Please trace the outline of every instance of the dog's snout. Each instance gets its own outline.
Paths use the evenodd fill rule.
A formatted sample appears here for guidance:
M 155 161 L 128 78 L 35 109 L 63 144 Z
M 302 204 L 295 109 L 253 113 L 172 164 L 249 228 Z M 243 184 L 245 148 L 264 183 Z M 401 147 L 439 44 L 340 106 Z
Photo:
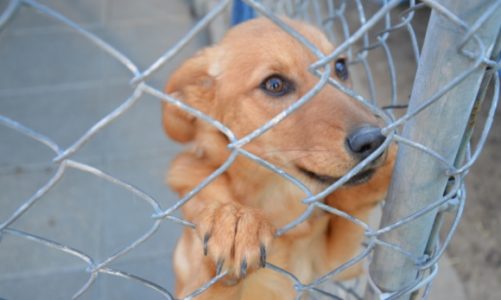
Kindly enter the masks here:
M 379 127 L 369 126 L 364 126 L 353 131 L 347 138 L 347 144 L 350 151 L 358 158 L 363 159 L 367 157 L 377 149 L 385 140 L 385 136 L 381 133 L 381 129 Z

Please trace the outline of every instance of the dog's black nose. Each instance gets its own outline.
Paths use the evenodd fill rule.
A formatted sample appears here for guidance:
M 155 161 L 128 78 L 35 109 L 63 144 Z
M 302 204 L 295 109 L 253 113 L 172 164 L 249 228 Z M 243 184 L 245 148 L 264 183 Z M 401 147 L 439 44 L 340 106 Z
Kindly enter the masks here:
M 384 142 L 386 137 L 381 133 L 381 129 L 377 127 L 371 126 L 365 126 L 354 130 L 347 138 L 347 144 L 350 151 L 360 159 L 364 159 L 372 153 Z

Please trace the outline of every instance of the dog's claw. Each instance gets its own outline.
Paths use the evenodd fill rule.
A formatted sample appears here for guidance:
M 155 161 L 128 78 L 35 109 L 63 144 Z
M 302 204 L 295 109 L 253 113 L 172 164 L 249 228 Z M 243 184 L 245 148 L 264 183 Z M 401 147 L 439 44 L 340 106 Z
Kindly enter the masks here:
M 210 272 L 220 277 L 224 273 L 229 275 L 224 277 L 230 277 L 238 281 L 265 265 L 268 248 L 267 248 L 273 238 L 274 229 L 262 213 L 257 209 L 243 207 L 238 204 L 230 203 L 220 204 L 216 203 L 205 211 L 199 216 L 201 221 L 196 224 L 196 229 L 199 240 L 198 251 L 202 248 L 203 254 L 203 262 L 211 262 L 211 267 Z
M 210 237 L 210 235 L 211 234 L 207 233 L 204 235 L 203 244 L 203 250 L 204 256 L 207 256 L 208 254 L 208 241 Z
M 246 276 L 247 270 L 247 260 L 248 259 L 244 258 L 241 263 L 240 272 L 240 277 L 242 278 Z
M 264 245 L 262 243 L 260 246 L 260 265 L 263 269 L 266 265 L 266 250 Z
M 224 264 L 224 259 L 220 258 L 221 259 L 218 259 L 216 267 L 216 276 L 220 274 L 222 270 L 222 268 Z

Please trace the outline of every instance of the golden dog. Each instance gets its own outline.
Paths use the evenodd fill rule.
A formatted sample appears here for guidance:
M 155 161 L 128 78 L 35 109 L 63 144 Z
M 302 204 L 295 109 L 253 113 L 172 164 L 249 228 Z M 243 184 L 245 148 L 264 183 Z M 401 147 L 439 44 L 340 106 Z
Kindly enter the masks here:
M 274 237 L 275 229 L 282 227 L 302 214 L 307 206 L 300 201 L 306 196 L 299 188 L 279 175 L 240 155 L 227 170 L 182 207 L 183 216 L 196 225 L 196 230 L 186 228 L 175 249 L 174 262 L 177 296 L 186 296 L 207 282 L 221 271 L 229 271 L 227 275 L 219 282 L 200 295 L 197 299 L 294 299 L 295 293 L 292 280 L 263 266 L 267 261 L 292 273 L 305 284 L 335 268 L 355 256 L 363 240 L 363 229 L 343 218 L 318 210 L 303 223 L 281 236 Z M 316 58 L 307 48 L 267 19 L 259 18 L 244 23 L 230 30 L 220 44 L 203 50 L 183 64 L 171 77 L 165 91 L 226 125 L 238 137 L 242 137 L 261 126 L 311 89 L 319 80 L 307 70 Z M 315 193 L 324 189 L 342 176 L 381 145 L 385 139 L 378 126 L 381 121 L 361 105 L 331 86 L 325 86 L 313 99 L 273 128 L 246 145 L 244 149 L 257 155 L 301 180 Z M 165 104 L 163 108 L 163 123 L 166 133 L 174 140 L 184 143 L 191 142 L 192 147 L 176 157 L 171 166 L 167 178 L 168 184 L 183 197 L 225 162 L 230 153 L 226 136 L 211 125 L 190 115 L 173 105 Z M 343 186 L 328 196 L 322 202 L 366 221 L 370 211 L 385 195 L 390 180 L 395 150 L 392 148 Z M 335 48 L 318 29 L 298 21 L 284 20 L 287 24 L 304 36 L 324 53 L 331 53 Z M 333 77 L 350 85 L 345 59 L 341 58 L 332 65 Z M 347 279 L 360 273 L 360 264 L 343 272 L 335 279 Z

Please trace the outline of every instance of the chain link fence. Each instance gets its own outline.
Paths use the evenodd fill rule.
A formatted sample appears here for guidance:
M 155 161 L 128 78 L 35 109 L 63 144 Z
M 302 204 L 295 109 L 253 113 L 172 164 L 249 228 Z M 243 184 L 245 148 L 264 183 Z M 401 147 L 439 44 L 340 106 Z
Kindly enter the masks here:
M 210 22 L 224 14 L 232 2 L 228 0 L 216 1 L 190 31 L 145 70 L 140 70 L 135 63 L 107 42 L 56 11 L 33 0 L 11 0 L 0 16 L 0 28 L 6 26 L 20 5 L 24 5 L 67 25 L 130 70 L 130 83 L 135 89 L 128 99 L 90 128 L 69 147 L 63 148 L 52 139 L 0 114 L 0 124 L 47 146 L 54 154 L 52 162 L 57 168 L 55 175 L 4 220 L 0 220 L 0 233 L 32 241 L 79 258 L 87 265 L 88 280 L 72 297 L 79 298 L 93 285 L 100 274 L 107 274 L 139 282 L 168 299 L 175 299 L 173 293 L 163 287 L 161 282 L 156 282 L 109 267 L 112 262 L 124 256 L 154 235 L 163 222 L 174 222 L 190 228 L 195 226 L 174 214 L 200 191 L 229 168 L 237 156 L 244 156 L 269 169 L 295 184 L 304 191 L 305 213 L 289 224 L 277 230 L 276 235 L 282 235 L 307 219 L 314 211 L 319 209 L 346 219 L 363 228 L 365 235 L 363 249 L 357 256 L 311 282 L 300 282 L 295 275 L 278 266 L 268 263 L 266 267 L 293 281 L 298 300 L 302 297 L 336 299 L 407 299 L 426 298 L 438 270 L 437 263 L 449 242 L 461 217 L 466 197 L 464 178 L 482 150 L 492 123 L 499 95 L 499 64 L 496 60 L 500 52 L 501 1 L 432 0 L 414 1 L 389 0 L 385 1 L 313 1 L 303 0 L 263 1 L 244 1 L 259 14 L 271 20 L 311 50 L 319 58 L 309 69 L 320 78 L 315 87 L 281 113 L 247 136 L 238 137 L 224 124 L 150 85 L 147 79 L 162 66 L 169 63 L 195 36 L 207 28 Z M 157 200 L 135 187 L 92 166 L 73 159 L 74 155 L 101 130 L 122 116 L 146 93 L 161 101 L 175 105 L 190 114 L 209 123 L 228 137 L 231 154 L 225 163 L 193 190 L 170 207 L 162 207 Z M 381 147 L 333 184 L 320 193 L 314 195 L 301 181 L 261 158 L 242 148 L 300 108 L 326 85 L 331 85 L 362 104 L 386 122 L 383 132 L 387 138 Z M 113 255 L 99 261 L 78 249 L 15 228 L 15 222 L 57 184 L 69 168 L 91 174 L 125 189 L 151 206 L 153 223 L 147 232 Z M 322 199 L 337 189 L 381 154 L 392 143 L 398 143 L 399 149 L 393 181 L 383 209 L 381 226 L 374 227 L 344 212 L 322 203 Z M 325 55 L 280 19 L 281 14 L 305 20 L 322 28 L 337 47 L 333 53 Z M 398 67 L 395 52 L 403 44 L 411 48 L 417 68 L 412 91 L 400 91 Z M 352 68 L 359 69 L 359 84 L 351 89 L 330 76 L 330 65 L 340 54 L 347 55 Z M 361 261 L 366 261 L 365 280 L 358 280 L 352 285 L 333 281 L 333 276 Z M 475 146 L 469 145 L 477 114 L 485 98 L 490 109 L 480 137 Z M 414 24 L 414 15 L 421 10 L 432 10 L 423 46 L 414 32 L 423 28 L 426 24 Z M 385 63 L 383 74 L 388 77 L 389 86 L 381 87 L 377 80 L 382 70 L 374 70 L 370 57 L 377 51 Z M 223 272 L 184 298 L 191 299 L 202 293 L 225 276 Z M 441 228 L 445 214 L 454 214 L 454 220 L 449 228 Z M 411 94 L 409 99 L 401 94 Z

